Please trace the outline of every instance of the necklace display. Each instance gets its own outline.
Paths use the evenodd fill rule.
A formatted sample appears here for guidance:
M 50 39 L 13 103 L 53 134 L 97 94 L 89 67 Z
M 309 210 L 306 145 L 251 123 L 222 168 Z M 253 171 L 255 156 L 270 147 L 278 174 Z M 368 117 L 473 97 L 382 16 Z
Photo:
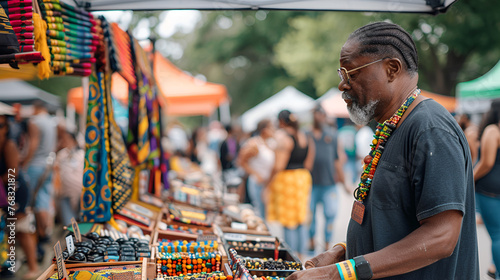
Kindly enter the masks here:
M 361 224 L 362 224 L 364 213 L 364 207 L 363 201 L 367 196 L 370 190 L 373 178 L 380 159 L 385 147 L 385 145 L 396 128 L 398 123 L 408 108 L 420 93 L 420 89 L 416 89 L 405 101 L 392 117 L 382 123 L 378 124 L 371 146 L 371 151 L 364 159 L 363 172 L 361 175 L 360 182 L 357 188 L 354 192 L 354 196 L 356 200 L 354 203 L 352 213 L 352 219 Z

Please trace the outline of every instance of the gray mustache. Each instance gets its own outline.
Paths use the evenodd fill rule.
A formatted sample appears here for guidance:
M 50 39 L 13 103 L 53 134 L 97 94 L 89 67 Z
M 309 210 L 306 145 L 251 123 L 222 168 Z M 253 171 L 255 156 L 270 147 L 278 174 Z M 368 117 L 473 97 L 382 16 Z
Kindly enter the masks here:
M 342 92 L 342 97 L 343 99 L 354 100 L 354 98 L 346 92 L 344 92 L 346 91 Z

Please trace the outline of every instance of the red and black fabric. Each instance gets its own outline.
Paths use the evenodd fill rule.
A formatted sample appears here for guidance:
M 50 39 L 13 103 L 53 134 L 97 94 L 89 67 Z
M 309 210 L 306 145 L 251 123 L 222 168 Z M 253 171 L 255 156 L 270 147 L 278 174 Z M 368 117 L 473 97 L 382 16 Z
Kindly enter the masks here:
M 0 55 L 5 54 L 11 54 L 19 52 L 19 44 L 16 35 L 13 28 L 11 24 L 7 13 L 4 7 L 7 7 L 6 1 L 1 1 L 0 4 Z

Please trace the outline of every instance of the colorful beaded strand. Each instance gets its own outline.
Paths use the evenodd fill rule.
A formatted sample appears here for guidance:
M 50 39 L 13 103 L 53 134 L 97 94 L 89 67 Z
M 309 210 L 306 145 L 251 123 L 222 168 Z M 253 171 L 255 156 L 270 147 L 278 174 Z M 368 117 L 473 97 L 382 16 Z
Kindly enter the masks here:
M 420 89 L 416 89 L 405 101 L 392 117 L 382 123 L 378 123 L 372 144 L 370 153 L 364 159 L 363 173 L 361 175 L 360 182 L 357 189 L 354 192 L 355 200 L 362 201 L 366 198 L 372 183 L 373 177 L 387 142 L 397 125 L 408 108 L 420 93 Z

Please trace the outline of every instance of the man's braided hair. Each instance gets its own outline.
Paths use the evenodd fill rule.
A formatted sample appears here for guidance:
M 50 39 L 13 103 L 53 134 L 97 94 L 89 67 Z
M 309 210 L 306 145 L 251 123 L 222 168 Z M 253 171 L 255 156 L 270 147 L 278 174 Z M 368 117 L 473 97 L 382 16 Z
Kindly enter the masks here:
M 382 58 L 387 57 L 398 58 L 402 61 L 405 68 L 412 75 L 418 73 L 418 56 L 415 44 L 410 34 L 398 25 L 386 22 L 376 22 L 364 26 L 356 30 L 349 36 L 348 40 L 357 40 L 361 45 L 361 49 L 360 54 L 366 54 Z

